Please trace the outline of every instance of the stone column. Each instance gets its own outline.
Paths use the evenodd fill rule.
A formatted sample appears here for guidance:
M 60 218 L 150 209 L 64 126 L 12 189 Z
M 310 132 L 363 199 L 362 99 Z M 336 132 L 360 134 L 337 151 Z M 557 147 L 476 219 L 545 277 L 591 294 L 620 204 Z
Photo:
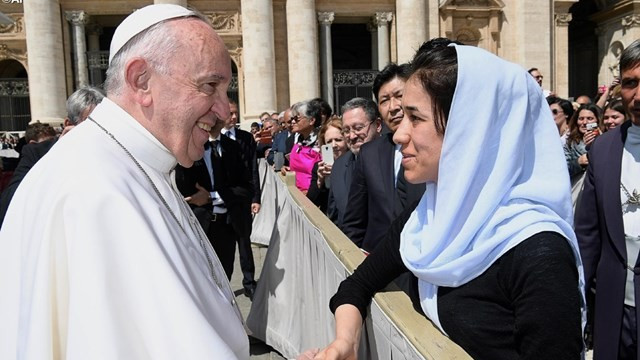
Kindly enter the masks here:
M 88 72 L 86 50 L 85 27 L 89 18 L 86 12 L 80 10 L 78 11 L 66 11 L 65 14 L 67 20 L 71 23 L 73 31 L 73 50 L 75 62 L 74 65 L 74 70 L 76 77 L 76 88 L 79 88 L 88 85 Z
M 332 55 L 331 25 L 334 20 L 334 12 L 318 12 L 318 20 L 320 24 L 320 42 L 322 85 L 322 98 L 326 101 L 333 107 L 334 105 L 333 72 Z
M 371 50 L 372 48 L 371 55 L 371 69 L 378 69 L 378 41 L 377 26 L 373 25 L 373 21 L 371 21 L 367 23 L 367 29 L 371 34 Z
M 554 67 L 555 73 L 552 80 L 551 89 L 559 96 L 566 98 L 569 94 L 569 59 L 568 52 L 569 48 L 568 35 L 568 27 L 572 17 L 572 13 L 555 13 L 554 55 Z
M 65 105 L 67 93 L 66 89 L 64 55 L 62 41 L 62 30 L 60 7 L 58 0 L 32 0 L 23 2 L 27 48 L 29 71 L 28 77 L 31 112 L 31 121 L 39 121 L 57 125 L 62 123 L 66 113 Z
M 93 24 L 88 27 L 88 48 L 89 52 L 96 52 L 100 51 L 100 47 L 99 38 L 103 31 L 101 26 L 97 24 Z M 89 62 L 89 67 L 90 83 L 95 86 L 101 85 L 104 80 L 100 69 L 96 67 L 91 67 L 91 62 Z M 98 60 L 98 57 L 94 57 L 94 59 Z
M 427 5 L 424 0 L 396 0 L 396 15 L 397 19 L 396 23 L 397 33 L 398 63 L 404 63 L 410 61 L 419 47 L 427 38 L 427 18 L 426 9 Z M 436 3 L 431 0 L 430 3 Z M 432 20 L 430 16 L 429 21 Z
M 187 7 L 187 0 L 154 0 L 154 4 L 173 4 L 183 6 L 183 7 Z
M 317 15 L 315 9 L 315 0 L 288 0 L 286 4 L 289 74 L 290 103 L 293 103 L 314 98 L 319 96 L 319 88 L 318 48 Z
M 244 121 L 250 121 L 259 118 L 260 113 L 267 111 L 272 112 L 276 110 L 275 54 L 274 47 L 273 18 L 273 8 L 271 0 L 241 0 L 242 13 L 243 55 L 245 90 L 244 94 L 245 106 Z
M 392 19 L 394 15 L 390 12 L 377 12 L 374 18 L 374 23 L 377 28 L 378 40 L 378 70 L 382 70 L 386 66 L 387 66 L 390 60 L 390 54 L 389 31 L 388 24 Z M 404 40 L 399 41 L 403 42 Z

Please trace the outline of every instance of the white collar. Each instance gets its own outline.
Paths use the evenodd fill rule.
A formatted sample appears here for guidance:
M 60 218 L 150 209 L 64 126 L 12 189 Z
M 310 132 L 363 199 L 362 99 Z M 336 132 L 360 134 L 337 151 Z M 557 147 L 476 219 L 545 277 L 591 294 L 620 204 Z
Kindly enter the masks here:
M 162 173 L 168 173 L 176 166 L 177 161 L 174 155 L 163 145 L 146 129 L 141 124 L 122 108 L 108 98 L 104 98 L 102 102 L 95 108 L 91 115 L 94 120 L 106 129 L 140 162 L 145 164 Z

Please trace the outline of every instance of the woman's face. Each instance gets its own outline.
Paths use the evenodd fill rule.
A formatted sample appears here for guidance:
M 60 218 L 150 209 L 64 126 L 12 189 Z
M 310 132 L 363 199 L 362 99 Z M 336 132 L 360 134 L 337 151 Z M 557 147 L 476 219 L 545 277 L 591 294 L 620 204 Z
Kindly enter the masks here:
M 565 124 L 566 124 L 567 120 L 567 114 L 565 114 L 562 108 L 559 104 L 555 103 L 556 104 L 551 104 L 550 107 L 556 126 L 559 128 Z
M 443 140 L 443 136 L 436 131 L 435 123 L 436 119 L 432 111 L 432 102 L 430 97 L 416 78 L 412 77 L 405 85 L 402 103 L 404 116 L 393 137 L 394 142 L 401 145 L 402 163 L 404 170 L 404 175 L 407 181 L 414 184 L 429 182 L 437 182 L 439 163 Z
M 584 135 L 586 132 L 586 125 L 589 123 L 597 123 L 597 117 L 592 111 L 584 109 L 579 112 L 577 121 L 579 132 Z
M 613 109 L 610 108 L 605 111 L 603 120 L 605 125 L 609 130 L 621 125 L 625 120 L 625 115 Z
M 299 115 L 294 116 L 293 115 L 291 119 L 292 123 L 292 131 L 296 133 L 300 133 L 302 135 L 306 137 L 312 132 L 313 128 L 313 124 L 314 120 L 301 114 L 297 114 Z
M 342 155 L 346 151 L 347 147 L 344 137 L 341 133 L 341 130 L 335 127 L 331 126 L 325 131 L 324 137 L 324 143 L 332 147 L 334 156 L 334 159 L 336 159 Z

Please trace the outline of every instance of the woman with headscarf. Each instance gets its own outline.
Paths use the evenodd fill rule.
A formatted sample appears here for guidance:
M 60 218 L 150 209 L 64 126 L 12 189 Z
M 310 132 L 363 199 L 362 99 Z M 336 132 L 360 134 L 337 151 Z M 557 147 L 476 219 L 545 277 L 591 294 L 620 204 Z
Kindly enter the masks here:
M 412 62 L 412 74 L 406 84 L 403 99 L 404 117 L 393 139 L 401 146 L 405 178 L 412 183 L 426 182 L 426 192 L 414 210 L 403 214 L 393 224 L 386 238 L 340 286 L 329 304 L 336 317 L 336 340 L 320 353 L 306 352 L 307 357 L 342 359 L 354 358 L 357 354 L 362 323 L 372 295 L 403 272 L 410 271 L 415 277 L 410 295 L 416 306 L 443 332 L 475 359 L 580 359 L 583 350 L 582 325 L 584 316 L 583 275 L 576 239 L 571 225 L 572 213 L 568 176 L 556 127 L 537 83 L 521 68 L 478 48 L 467 46 L 432 46 L 429 41 L 421 47 Z M 470 118 L 468 109 L 475 109 Z

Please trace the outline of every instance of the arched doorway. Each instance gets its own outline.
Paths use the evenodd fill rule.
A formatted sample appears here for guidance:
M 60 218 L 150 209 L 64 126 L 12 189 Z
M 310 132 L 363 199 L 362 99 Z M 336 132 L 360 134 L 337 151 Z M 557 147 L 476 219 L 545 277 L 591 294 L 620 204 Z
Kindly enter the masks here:
M 0 60 L 0 131 L 21 131 L 26 129 L 31 117 L 27 74 L 26 70 L 20 62 L 12 59 Z

